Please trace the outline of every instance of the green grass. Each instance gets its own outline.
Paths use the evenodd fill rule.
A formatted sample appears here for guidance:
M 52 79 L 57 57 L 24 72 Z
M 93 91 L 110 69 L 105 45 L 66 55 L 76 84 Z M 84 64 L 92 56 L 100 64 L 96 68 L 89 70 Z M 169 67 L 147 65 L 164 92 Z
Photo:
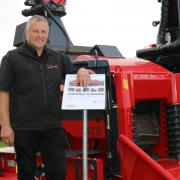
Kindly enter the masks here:
M 1 141 L 0 142 L 0 148 L 3 147 L 7 147 L 7 145 Z

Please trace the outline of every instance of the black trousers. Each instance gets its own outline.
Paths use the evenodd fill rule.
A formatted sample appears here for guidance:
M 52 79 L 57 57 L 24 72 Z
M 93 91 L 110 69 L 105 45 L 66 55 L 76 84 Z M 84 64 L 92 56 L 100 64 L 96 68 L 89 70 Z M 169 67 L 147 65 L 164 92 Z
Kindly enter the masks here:
M 46 179 L 49 180 L 63 180 L 65 179 L 66 171 L 66 160 L 64 146 L 65 142 L 64 133 L 63 129 L 59 128 L 55 128 L 57 129 L 52 129 L 40 131 L 15 131 L 15 141 L 14 145 L 16 153 L 16 157 L 18 170 L 18 180 L 34 180 L 35 173 L 36 169 L 36 153 L 39 151 L 44 162 L 45 168 Z

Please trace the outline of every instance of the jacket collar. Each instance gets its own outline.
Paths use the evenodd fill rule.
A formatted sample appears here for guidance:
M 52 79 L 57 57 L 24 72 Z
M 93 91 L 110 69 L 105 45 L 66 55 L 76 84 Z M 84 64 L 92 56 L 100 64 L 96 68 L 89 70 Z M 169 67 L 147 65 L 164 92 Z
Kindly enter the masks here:
M 24 42 L 22 46 L 20 47 L 20 51 L 23 53 L 36 58 L 40 58 L 39 57 L 35 49 L 26 42 L 28 41 Z M 50 50 L 50 49 L 45 46 L 43 52 L 41 56 L 49 55 L 53 52 L 51 51 Z

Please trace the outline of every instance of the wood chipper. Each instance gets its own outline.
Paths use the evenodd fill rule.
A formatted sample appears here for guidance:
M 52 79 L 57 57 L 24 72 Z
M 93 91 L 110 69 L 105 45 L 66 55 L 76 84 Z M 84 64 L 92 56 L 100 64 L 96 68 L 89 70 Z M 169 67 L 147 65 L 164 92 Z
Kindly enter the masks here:
M 88 140 L 88 180 L 180 180 L 180 74 L 180 0 L 158 0 L 161 5 L 161 20 L 153 22 L 154 25 L 160 24 L 156 44 L 145 49 L 137 50 L 137 58 L 124 58 L 116 46 L 96 45 L 94 47 L 80 46 L 74 46 L 67 33 L 60 18 L 66 14 L 64 7 L 67 1 L 59 0 L 26 0 L 24 4 L 31 7 L 22 12 L 24 16 L 29 16 L 37 14 L 43 15 L 47 17 L 50 26 L 48 46 L 59 51 L 63 51 L 68 54 L 75 66 L 80 67 L 86 67 L 92 69 L 98 74 L 105 74 L 106 84 L 106 107 L 103 111 L 94 109 L 88 111 L 88 126 L 87 130 Z M 67 169 L 66 180 L 83 180 L 83 156 L 82 145 L 83 137 L 82 128 L 83 124 L 82 115 L 82 111 L 64 110 L 62 124 L 66 132 L 66 143 Z M 17 171 L 14 149 L 2 148 L 0 154 L 0 179 L 15 180 Z M 14 46 L 21 46 L 25 40 L 24 31 L 26 23 L 23 23 L 17 26 L 14 41 Z M 37 156 L 37 168 L 36 175 L 37 179 L 45 179 L 44 166 L 39 153 Z

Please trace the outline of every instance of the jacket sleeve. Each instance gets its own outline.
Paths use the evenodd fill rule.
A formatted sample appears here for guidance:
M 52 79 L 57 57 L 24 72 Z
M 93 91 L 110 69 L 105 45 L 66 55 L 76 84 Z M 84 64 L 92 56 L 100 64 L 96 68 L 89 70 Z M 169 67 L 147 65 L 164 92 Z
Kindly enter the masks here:
M 65 75 L 68 74 L 73 74 L 77 72 L 77 69 L 73 64 L 70 59 L 67 55 L 62 55 L 63 57 L 63 62 L 62 60 L 63 64 L 62 67 L 63 65 L 63 78 L 65 78 Z
M 9 52 L 2 58 L 0 66 L 0 90 L 9 92 L 12 87 L 12 86 L 14 79 L 15 75 L 12 63 L 11 64 L 10 52 Z

